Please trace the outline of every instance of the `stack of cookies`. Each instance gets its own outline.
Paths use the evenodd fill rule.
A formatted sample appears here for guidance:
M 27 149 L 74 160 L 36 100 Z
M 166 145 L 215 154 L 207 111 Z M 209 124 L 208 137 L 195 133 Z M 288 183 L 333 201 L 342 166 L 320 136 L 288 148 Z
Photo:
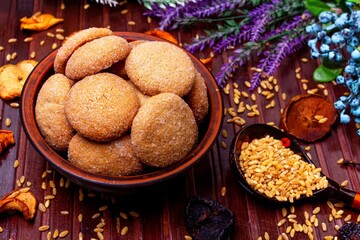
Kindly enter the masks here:
M 77 166 L 89 172 L 113 176 L 121 176 L 141 174 L 148 169 L 163 168 L 174 164 L 186 157 L 197 144 L 199 133 L 198 127 L 204 120 L 207 115 L 209 106 L 205 81 L 201 75 L 195 68 L 190 58 L 186 52 L 174 44 L 161 41 L 139 41 L 129 42 L 106 28 L 89 28 L 73 34 L 66 40 L 58 51 L 54 63 L 55 74 L 48 78 L 40 90 L 36 101 L 35 112 L 37 124 L 46 142 L 57 152 L 67 152 L 68 160 Z

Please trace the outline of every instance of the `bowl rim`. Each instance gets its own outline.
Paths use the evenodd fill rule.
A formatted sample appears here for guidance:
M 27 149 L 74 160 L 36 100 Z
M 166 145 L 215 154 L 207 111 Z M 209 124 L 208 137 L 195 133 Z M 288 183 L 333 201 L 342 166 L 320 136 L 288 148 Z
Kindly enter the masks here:
M 24 85 L 20 98 L 20 118 L 25 133 L 28 139 L 39 154 L 49 162 L 58 171 L 74 182 L 80 185 L 84 185 L 84 181 L 88 183 L 94 184 L 97 190 L 114 189 L 126 189 L 153 185 L 176 176 L 188 169 L 201 159 L 211 148 L 217 138 L 222 124 L 223 116 L 223 103 L 221 93 L 213 75 L 198 58 L 181 47 L 186 52 L 193 62 L 196 68 L 206 80 L 209 102 L 209 126 L 202 139 L 189 155 L 179 162 L 169 167 L 153 172 L 131 176 L 123 176 L 115 177 L 87 172 L 75 166 L 62 157 L 49 146 L 43 138 L 36 124 L 35 115 L 35 105 L 38 92 L 44 81 L 40 81 L 50 72 L 53 71 L 53 63 L 58 49 L 54 50 L 42 59 L 30 74 Z M 122 37 L 130 41 L 140 40 L 159 41 L 167 41 L 154 36 L 141 33 L 129 32 L 113 32 L 118 36 Z M 28 120 L 33 120 L 34 126 Z M 53 62 L 50 64 L 43 64 L 41 63 Z M 85 186 L 91 188 L 90 184 Z

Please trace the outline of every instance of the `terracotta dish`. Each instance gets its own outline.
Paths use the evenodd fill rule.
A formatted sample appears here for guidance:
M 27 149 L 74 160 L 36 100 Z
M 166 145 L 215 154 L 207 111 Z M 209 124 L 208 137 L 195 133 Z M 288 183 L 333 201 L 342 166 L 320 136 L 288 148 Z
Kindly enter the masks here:
M 31 73 L 24 86 L 21 97 L 21 119 L 24 130 L 29 140 L 33 146 L 41 155 L 45 159 L 50 162 L 55 169 L 75 183 L 81 186 L 97 191 L 115 193 L 131 193 L 162 183 L 183 173 L 200 160 L 210 150 L 218 135 L 222 122 L 223 108 L 221 96 L 220 92 L 214 78 L 207 68 L 194 56 L 188 53 L 197 71 L 205 78 L 209 101 L 209 111 L 208 115 L 204 121 L 199 127 L 199 140 L 197 145 L 184 159 L 177 163 L 166 168 L 153 170 L 140 175 L 119 177 L 111 177 L 103 175 L 90 173 L 75 166 L 68 162 L 65 156 L 60 155 L 49 146 L 44 140 L 36 124 L 34 110 L 38 93 L 45 80 L 54 73 L 54 61 L 57 51 L 55 50 L 42 60 Z M 156 37 L 139 33 L 121 32 L 115 34 L 128 40 L 129 42 L 139 40 L 156 41 L 166 41 Z

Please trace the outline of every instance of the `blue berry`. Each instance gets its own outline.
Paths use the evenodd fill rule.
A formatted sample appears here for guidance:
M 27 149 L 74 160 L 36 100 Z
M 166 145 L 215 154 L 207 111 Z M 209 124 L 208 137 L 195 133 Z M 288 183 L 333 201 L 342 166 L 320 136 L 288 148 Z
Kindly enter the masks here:
M 351 78 L 347 78 L 345 84 L 350 90 L 352 89 L 353 79 Z
M 360 129 L 357 130 L 357 134 L 360 138 Z
M 356 117 L 360 117 L 360 106 L 355 106 L 357 107 L 352 107 L 350 111 L 352 115 L 354 115 Z
M 314 31 L 317 32 L 323 31 L 322 30 L 322 28 L 319 24 L 315 23 L 314 23 L 310 26 L 312 26 Z
M 335 109 L 340 110 L 342 110 L 346 108 L 346 106 L 342 101 L 338 100 L 339 101 L 335 101 L 334 104 Z
M 330 46 L 326 44 L 322 44 L 320 47 L 320 51 L 324 53 L 325 52 L 329 52 L 330 48 Z
M 360 84 L 359 80 L 355 80 L 357 81 L 353 81 L 351 87 L 351 89 L 350 89 L 354 95 L 358 95 L 360 92 Z
M 322 40 L 322 41 L 324 44 L 328 44 L 328 45 L 332 43 L 332 41 L 330 37 L 329 36 L 325 36 Z
M 360 124 L 360 118 L 356 117 L 358 118 L 354 118 L 355 123 L 356 123 Z
M 307 33 L 314 33 L 313 27 L 311 25 L 308 25 L 308 27 L 307 25 L 305 29 Z
M 325 11 L 320 13 L 318 18 L 320 22 L 324 24 L 329 23 L 332 19 L 333 18 L 332 13 L 328 11 Z
M 345 77 L 341 75 L 339 75 L 336 79 L 336 83 L 339 84 L 344 84 L 345 82 Z
M 359 41 L 357 37 L 353 36 L 350 41 L 349 44 L 353 45 L 353 47 L 357 47 L 359 45 Z
M 322 31 L 324 30 L 321 31 L 316 34 L 316 38 L 319 40 L 323 40 L 326 36 L 327 32 L 326 34 L 326 31 Z M 331 43 L 330 41 L 329 45 Z
M 349 19 L 349 17 L 348 13 L 343 13 L 337 18 L 343 19 L 345 21 Z
M 350 121 L 350 116 L 346 114 L 342 113 L 341 115 L 340 113 L 340 122 L 344 124 L 348 124 Z
M 352 36 L 353 34 L 353 33 L 349 28 L 345 28 L 341 31 L 341 35 L 342 34 L 344 38 L 348 38 Z
M 349 45 L 347 45 L 346 48 L 347 52 L 348 52 L 350 53 L 354 51 L 354 47 L 353 47 Z
M 320 54 L 318 51 L 311 51 L 311 57 L 312 59 L 316 59 L 319 58 Z
M 355 50 L 351 52 L 351 57 L 355 60 L 356 60 L 360 59 L 360 51 L 357 49 L 355 49 Z
M 353 107 L 360 105 L 360 99 L 356 98 L 355 98 L 351 100 L 349 104 L 352 108 Z
M 307 33 L 316 33 L 321 31 L 322 29 L 323 28 L 319 25 L 315 23 L 314 24 L 307 26 L 305 29 Z
M 308 46 L 311 48 L 316 48 L 317 39 L 312 39 L 308 41 Z
M 347 101 L 348 97 L 344 96 L 342 96 L 338 99 L 343 102 Z
M 345 73 L 350 75 L 354 75 L 356 71 L 356 68 L 354 66 L 350 65 L 349 65 L 345 67 L 344 71 Z
M 338 52 L 336 52 L 335 55 L 335 60 L 336 62 L 340 62 L 342 59 L 342 54 Z
M 343 28 L 344 27 L 346 23 L 346 19 L 339 17 L 341 18 L 337 18 L 334 23 L 336 27 L 341 28 Z
M 334 51 L 330 51 L 328 56 L 329 60 L 335 60 L 335 57 L 336 53 Z
M 331 39 L 334 44 L 339 44 L 344 42 L 345 40 L 341 33 L 337 32 L 336 32 L 332 35 Z

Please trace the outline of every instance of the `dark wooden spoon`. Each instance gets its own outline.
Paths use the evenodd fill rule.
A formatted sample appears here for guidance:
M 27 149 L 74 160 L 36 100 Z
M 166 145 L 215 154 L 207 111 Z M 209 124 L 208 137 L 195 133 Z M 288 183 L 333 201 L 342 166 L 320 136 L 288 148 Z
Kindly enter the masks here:
M 282 141 L 285 147 L 289 148 L 296 154 L 300 155 L 304 161 L 314 164 L 305 152 L 291 136 L 277 128 L 264 124 L 254 124 L 243 127 L 234 138 L 231 145 L 230 156 L 230 164 L 234 175 L 240 184 L 251 194 L 261 199 L 277 203 L 285 203 L 279 201 L 274 198 L 270 198 L 263 194 L 253 189 L 247 182 L 240 167 L 239 158 L 241 151 L 241 145 L 245 142 L 250 142 L 254 139 L 259 139 L 269 135 Z M 343 203 L 353 208 L 360 210 L 360 193 L 341 187 L 338 183 L 327 177 L 329 184 L 330 185 L 326 188 L 314 191 L 313 196 L 309 197 L 302 195 L 299 199 L 293 200 L 296 201 L 312 198 L 323 198 Z

